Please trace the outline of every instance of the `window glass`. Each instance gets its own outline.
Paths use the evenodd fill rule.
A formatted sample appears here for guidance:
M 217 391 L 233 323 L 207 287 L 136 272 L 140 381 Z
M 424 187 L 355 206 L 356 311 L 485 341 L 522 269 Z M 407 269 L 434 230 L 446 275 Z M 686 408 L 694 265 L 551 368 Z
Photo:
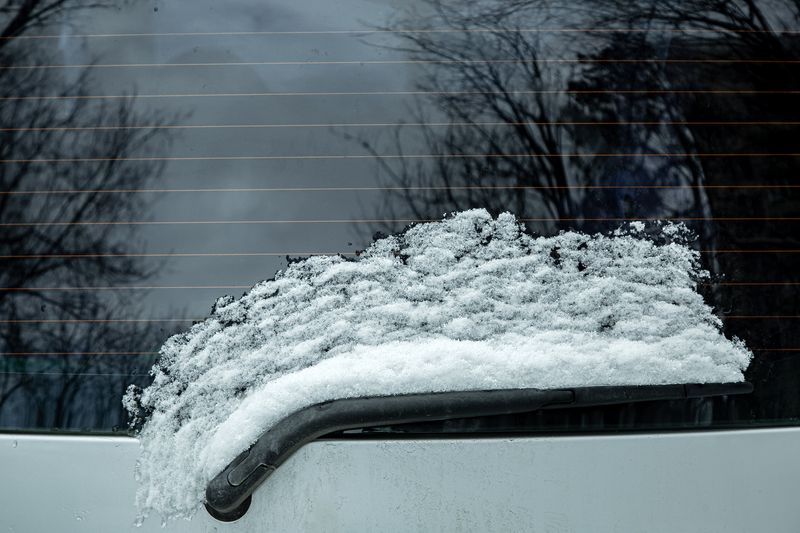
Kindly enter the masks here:
M 352 254 L 366 247 L 376 233 L 394 233 L 414 222 L 439 219 L 443 213 L 477 207 L 516 213 L 533 232 L 550 235 L 560 230 L 611 231 L 627 220 L 681 220 L 698 234 L 695 245 L 712 277 L 700 290 L 724 321 L 726 333 L 743 338 L 756 355 L 747 375 L 756 391 L 747 397 L 615 407 L 511 417 L 495 423 L 502 429 L 633 429 L 797 423 L 800 418 L 800 230 L 797 138 L 800 122 L 800 7 L 790 0 L 760 1 L 664 0 L 576 2 L 479 0 L 345 1 L 182 0 L 102 3 L 85 0 L 6 1 L 0 10 L 0 277 L 0 427 L 13 430 L 115 431 L 127 424 L 121 398 L 128 383 L 143 385 L 163 339 L 204 318 L 217 296 L 240 293 L 284 267 L 289 258 L 328 253 Z

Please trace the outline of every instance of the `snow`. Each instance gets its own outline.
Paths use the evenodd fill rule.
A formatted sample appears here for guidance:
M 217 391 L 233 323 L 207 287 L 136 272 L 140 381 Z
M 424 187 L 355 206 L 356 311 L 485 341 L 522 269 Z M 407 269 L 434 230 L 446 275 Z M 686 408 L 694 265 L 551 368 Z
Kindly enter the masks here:
M 143 516 L 156 511 L 167 517 L 189 517 L 202 503 L 206 483 L 278 420 L 303 407 L 337 398 L 420 392 L 505 388 L 722 382 L 739 382 L 753 355 L 741 341 L 724 337 L 720 322 L 695 288 L 708 275 L 699 268 L 699 254 L 686 246 L 687 230 L 680 226 L 634 224 L 605 236 L 566 232 L 548 238 L 527 235 L 513 215 L 504 212 L 495 219 L 482 209 L 460 212 L 439 222 L 416 225 L 401 234 L 378 240 L 354 261 L 335 256 L 314 257 L 292 264 L 272 280 L 260 282 L 241 298 L 220 297 L 207 320 L 164 342 L 151 386 L 141 392 L 131 388 L 123 401 L 133 416 L 146 417 L 139 437 L 142 449 L 137 474 L 140 484 L 136 502 Z

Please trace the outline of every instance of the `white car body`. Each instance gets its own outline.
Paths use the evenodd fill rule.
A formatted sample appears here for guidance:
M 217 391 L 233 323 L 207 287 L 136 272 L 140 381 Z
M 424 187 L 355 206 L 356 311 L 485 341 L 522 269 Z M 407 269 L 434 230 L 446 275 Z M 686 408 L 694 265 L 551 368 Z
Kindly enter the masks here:
M 202 510 L 190 521 L 170 521 L 163 530 L 159 516 L 152 516 L 136 529 L 134 468 L 139 444 L 132 438 L 23 435 L 0 435 L 2 531 L 99 533 L 133 531 L 290 533 L 294 532 L 465 532 L 677 532 L 730 533 L 760 531 L 795 533 L 800 530 L 800 509 L 797 505 L 797 482 L 800 477 L 800 428 L 572 436 L 353 440 L 319 440 L 304 447 L 275 472 L 255 493 L 250 510 L 237 522 L 221 523 Z

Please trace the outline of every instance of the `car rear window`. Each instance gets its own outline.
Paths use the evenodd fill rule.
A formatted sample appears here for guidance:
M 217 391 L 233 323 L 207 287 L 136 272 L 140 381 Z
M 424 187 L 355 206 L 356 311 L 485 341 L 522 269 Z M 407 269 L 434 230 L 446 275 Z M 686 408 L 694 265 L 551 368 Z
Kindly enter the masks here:
M 145 386 L 163 340 L 205 318 L 218 296 L 237 296 L 297 258 L 319 254 L 354 255 L 380 236 L 471 207 L 516 214 L 534 234 L 554 235 L 561 231 L 608 232 L 632 221 L 684 222 L 697 236 L 693 244 L 711 276 L 699 287 L 730 335 L 743 339 L 756 355 L 746 375 L 756 391 L 744 397 L 618 406 L 419 427 L 417 431 L 654 429 L 796 424 L 800 418 L 800 246 L 799 185 L 800 7 L 792 1 L 640 1 L 561 2 L 304 0 L 289 2 L 184 0 L 98 3 L 81 0 L 33 0 L 0 8 L 0 414 L 0 429 L 113 433 L 127 427 L 121 399 L 129 383 Z

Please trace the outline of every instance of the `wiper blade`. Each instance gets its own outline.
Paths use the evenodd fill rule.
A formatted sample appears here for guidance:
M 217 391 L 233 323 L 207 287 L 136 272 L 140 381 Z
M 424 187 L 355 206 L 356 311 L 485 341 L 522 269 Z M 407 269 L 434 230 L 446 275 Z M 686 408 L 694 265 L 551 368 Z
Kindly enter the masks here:
M 210 482 L 206 490 L 206 507 L 210 514 L 221 521 L 233 521 L 244 515 L 249 507 L 253 491 L 296 451 L 306 444 L 324 435 L 344 430 L 485 416 L 507 415 L 556 408 L 597 406 L 661 400 L 675 400 L 751 393 L 753 388 L 751 383 L 686 384 L 635 386 L 602 386 L 549 389 L 514 389 L 397 395 L 335 400 L 306 407 L 285 418 L 263 434 L 249 449 L 241 454 Z
M 748 382 L 739 382 L 735 383 L 678 384 L 662 385 L 628 386 L 599 386 L 570 388 L 574 395 L 573 405 L 577 407 L 585 407 L 620 404 L 646 401 L 677 400 L 731 395 L 748 394 L 753 391 L 753 385 Z

